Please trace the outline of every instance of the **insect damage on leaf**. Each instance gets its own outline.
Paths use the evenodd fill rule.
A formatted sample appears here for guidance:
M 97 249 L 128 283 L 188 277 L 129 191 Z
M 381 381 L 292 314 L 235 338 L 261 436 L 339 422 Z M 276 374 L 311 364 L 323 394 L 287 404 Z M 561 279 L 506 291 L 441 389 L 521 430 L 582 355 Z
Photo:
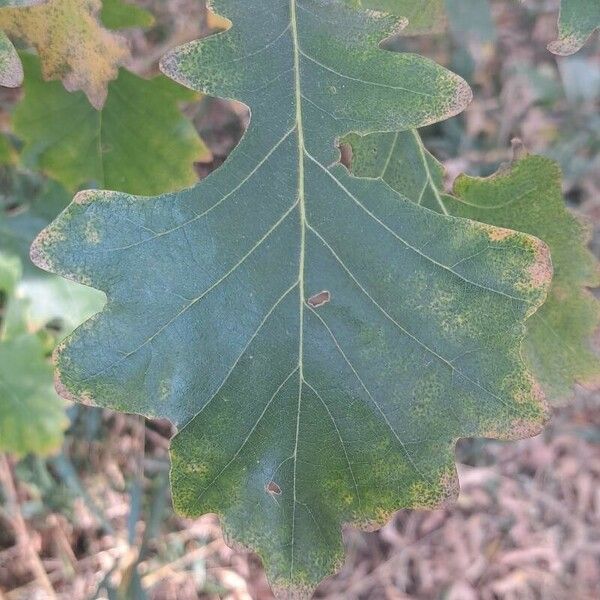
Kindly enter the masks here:
M 397 194 L 384 182 L 354 178 L 337 161 L 336 141 L 349 132 L 400 131 L 431 123 L 460 112 L 471 97 L 462 79 L 420 56 L 387 52 L 377 46 L 398 27 L 394 17 L 352 10 L 333 0 L 269 0 L 258 3 L 220 0 L 214 6 L 234 23 L 229 31 L 185 46 L 164 58 L 163 71 L 203 93 L 238 99 L 251 107 L 251 126 L 226 163 L 191 190 L 152 198 L 94 191 L 81 194 L 35 243 L 31 254 L 49 269 L 106 291 L 108 306 L 62 344 L 56 356 L 62 386 L 75 397 L 92 399 L 97 405 L 168 418 L 180 428 L 172 443 L 172 482 L 175 507 L 184 514 L 219 513 L 227 539 L 259 552 L 274 587 L 305 594 L 342 563 L 341 525 L 381 525 L 399 507 L 436 506 L 456 490 L 453 450 L 457 438 L 494 432 L 499 438 L 515 437 L 515 424 L 529 424 L 528 434 L 540 429 L 547 414 L 520 354 L 526 319 L 544 300 L 552 271 L 542 242 L 515 232 L 494 238 L 492 227 L 427 211 Z M 91 241 L 86 233 L 91 221 L 99 237 Z
M 596 0 L 561 0 L 560 14 L 558 26 L 559 32 L 559 38 L 548 45 L 548 49 L 554 54 L 565 56 L 573 54 L 581 48 L 594 31 L 600 28 L 600 2 Z
M 558 404 L 570 396 L 575 383 L 590 384 L 600 380 L 600 359 L 591 347 L 592 338 L 600 322 L 600 304 L 586 289 L 599 285 L 598 264 L 587 246 L 589 239 L 588 228 L 569 212 L 562 197 L 560 168 L 552 160 L 539 156 L 529 156 L 521 146 L 516 149 L 516 159 L 511 166 L 488 178 L 483 179 L 461 176 L 455 182 L 453 196 L 444 193 L 444 168 L 425 148 L 418 133 L 413 131 L 394 134 L 349 135 L 344 140 L 352 149 L 351 171 L 359 177 L 381 178 L 398 192 L 435 211 L 471 219 L 493 225 L 490 239 L 499 239 L 510 234 L 510 229 L 532 234 L 544 241 L 550 249 L 554 270 L 554 277 L 547 301 L 528 322 L 524 349 L 534 374 L 552 403 Z M 546 270 L 535 267 L 531 277 L 541 282 L 547 277 Z
M 24 40 L 36 49 L 41 60 L 44 79 L 62 79 L 67 91 L 83 90 L 92 105 L 99 110 L 106 99 L 108 82 L 117 77 L 119 65 L 123 64 L 130 56 L 129 49 L 124 38 L 103 28 L 98 19 L 98 15 L 101 7 L 101 0 L 49 0 L 41 5 L 15 9 L 8 8 L 0 10 L 0 29 L 10 35 Z

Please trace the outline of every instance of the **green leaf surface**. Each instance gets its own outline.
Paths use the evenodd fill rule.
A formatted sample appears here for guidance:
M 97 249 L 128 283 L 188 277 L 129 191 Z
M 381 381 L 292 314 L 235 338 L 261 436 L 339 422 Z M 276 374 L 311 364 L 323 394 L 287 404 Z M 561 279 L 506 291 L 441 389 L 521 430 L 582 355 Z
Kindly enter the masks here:
M 12 294 L 21 276 L 22 268 L 19 260 L 16 256 L 6 255 L 0 252 L 0 291 L 5 296 Z
M 40 170 L 74 191 L 85 185 L 102 188 L 110 188 L 137 194 L 156 194 L 183 188 L 197 181 L 193 162 L 207 158 L 208 151 L 191 123 L 180 111 L 180 103 L 196 100 L 199 96 L 162 76 L 147 80 L 121 69 L 118 79 L 110 84 L 108 97 L 102 110 L 97 111 L 88 103 L 83 93 L 68 94 L 59 83 L 43 81 L 37 58 L 25 53 L 22 57 L 25 68 L 24 98 L 14 111 L 13 130 L 25 143 L 21 158 L 29 168 Z
M 551 402 L 558 403 L 570 397 L 574 383 L 592 383 L 600 379 L 600 359 L 591 349 L 592 336 L 600 323 L 600 305 L 586 289 L 600 285 L 597 262 L 587 247 L 589 236 L 587 229 L 566 207 L 562 197 L 560 169 L 554 161 L 540 156 L 528 156 L 517 161 L 510 167 L 489 178 L 481 179 L 464 175 L 455 180 L 454 197 L 443 192 L 444 168 L 424 147 L 418 134 L 414 131 L 395 134 L 380 134 L 361 137 L 352 134 L 346 138 L 353 151 L 352 170 L 357 176 L 381 178 L 397 191 L 433 210 L 531 234 L 543 240 L 550 248 L 554 269 L 554 276 L 550 293 L 546 302 L 529 320 L 524 348 L 533 372 Z
M 102 0 L 101 21 L 107 27 L 114 30 L 129 28 L 146 28 L 151 26 L 156 22 L 152 13 L 130 2 L 121 0 Z
M 397 28 L 396 20 L 378 13 L 353 11 L 331 0 L 270 0 L 257 3 L 221 0 L 214 4 L 234 24 L 227 32 L 188 45 L 164 58 L 163 69 L 178 80 L 204 93 L 239 99 L 250 107 L 252 118 L 248 131 L 225 165 L 188 191 L 151 198 L 101 191 L 83 192 L 33 244 L 32 253 L 39 266 L 106 291 L 107 308 L 78 329 L 57 351 L 57 372 L 62 393 L 89 403 L 171 419 L 180 428 L 172 443 L 172 483 L 175 507 L 184 514 L 219 513 L 227 539 L 258 551 L 275 588 L 291 588 L 304 595 L 343 561 L 342 524 L 382 525 L 398 507 L 434 506 L 455 493 L 454 444 L 460 436 L 484 435 L 507 438 L 537 433 L 546 416 L 538 391 L 520 356 L 525 320 L 544 300 L 551 273 L 546 247 L 533 237 L 431 212 L 398 195 L 385 182 L 354 178 L 337 161 L 336 141 L 346 133 L 409 129 L 450 116 L 463 108 L 471 95 L 464 81 L 423 57 L 382 51 L 377 44 Z
M 548 45 L 548 49 L 555 54 L 563 56 L 570 55 L 578 51 L 596 29 L 600 28 L 600 2 L 596 0 L 561 0 L 561 4 L 558 28 L 559 38 Z

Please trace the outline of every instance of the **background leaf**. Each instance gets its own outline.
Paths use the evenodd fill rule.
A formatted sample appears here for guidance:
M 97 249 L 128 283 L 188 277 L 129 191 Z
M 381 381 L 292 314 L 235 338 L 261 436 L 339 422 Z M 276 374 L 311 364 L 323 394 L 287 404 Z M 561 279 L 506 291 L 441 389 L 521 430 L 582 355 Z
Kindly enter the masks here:
M 37 50 L 41 60 L 44 79 L 62 79 L 65 86 L 69 91 L 83 90 L 94 107 L 101 108 L 106 98 L 108 82 L 118 76 L 118 66 L 126 61 L 130 54 L 127 44 L 124 38 L 103 28 L 97 19 L 101 6 L 101 0 L 49 0 L 43 4 L 26 8 L 0 10 L 0 29 L 4 30 L 8 35 L 23 39 Z
M 107 101 L 100 111 L 93 109 L 81 93 L 68 94 L 60 84 L 43 81 L 36 56 L 22 55 L 26 74 L 24 86 L 25 97 L 15 110 L 13 120 L 14 133 L 25 142 L 21 158 L 27 166 L 44 172 L 72 190 L 85 186 L 116 189 L 139 194 L 156 194 L 186 187 L 197 181 L 193 162 L 208 159 L 210 154 L 191 122 L 182 115 L 179 104 L 198 99 L 198 95 L 161 76 L 148 80 L 121 69 L 118 79 L 110 84 Z M 45 118 L 48 113 L 53 115 L 52 119 Z
M 559 30 L 559 38 L 548 45 L 548 49 L 555 54 L 563 56 L 573 54 L 579 50 L 594 31 L 600 27 L 600 2 L 597 0 L 561 0 L 561 4 L 559 22 L 558 26 Z
M 114 30 L 139 27 L 144 28 L 152 26 L 155 20 L 152 13 L 128 1 L 118 0 L 102 0 L 101 19 L 102 23 L 107 27 Z
M 525 320 L 543 300 L 551 276 L 545 248 L 536 238 L 433 213 L 403 199 L 384 183 L 353 178 L 336 161 L 335 140 L 345 133 L 406 129 L 453 115 L 464 107 L 470 96 L 464 81 L 426 59 L 379 50 L 377 44 L 397 27 L 394 19 L 374 13 L 356 12 L 322 0 L 250 3 L 222 0 L 217 5 L 235 24 L 228 32 L 189 45 L 165 58 L 164 71 L 202 92 L 241 99 L 253 112 L 249 130 L 226 164 L 191 190 L 150 199 L 108 192 L 83 192 L 37 240 L 31 251 L 40 266 L 106 291 L 107 308 L 79 329 L 57 352 L 58 374 L 65 394 L 102 406 L 169 418 L 181 427 L 172 446 L 174 503 L 183 513 L 219 512 L 227 536 L 256 550 L 264 559 L 273 584 L 307 591 L 342 561 L 341 524 L 384 523 L 397 507 L 433 506 L 454 493 L 453 449 L 457 437 L 476 435 L 511 437 L 538 432 L 545 414 L 532 380 L 519 355 Z
M 65 205 L 69 197 L 65 190 L 53 183 L 8 169 L 2 173 L 2 193 L 0 209 L 0 290 L 3 294 L 3 311 L 0 329 L 0 450 L 20 455 L 31 453 L 46 454 L 60 447 L 64 430 L 68 424 L 64 401 L 54 390 L 53 371 L 49 356 L 54 343 L 46 337 L 44 328 L 49 325 L 62 337 L 101 308 L 104 302 L 103 294 L 97 291 L 46 273 L 35 267 L 29 260 L 28 251 L 32 239 Z
M 600 360 L 591 348 L 591 338 L 600 323 L 600 305 L 585 288 L 600 285 L 597 262 L 587 247 L 589 235 L 585 226 L 568 211 L 562 198 L 560 169 L 554 161 L 540 156 L 527 156 L 490 178 L 483 179 L 461 176 L 455 182 L 454 197 L 443 193 L 444 168 L 424 147 L 418 133 L 414 131 L 395 134 L 378 134 L 364 137 L 353 135 L 346 138 L 353 150 L 352 169 L 357 176 L 381 178 L 400 193 L 433 210 L 532 234 L 546 242 L 550 248 L 554 269 L 553 283 L 546 303 L 528 322 L 525 350 L 533 371 L 551 401 L 557 403 L 571 396 L 574 383 L 590 383 L 600 377 Z
M 47 454 L 60 446 L 64 430 L 68 424 L 63 401 L 54 390 L 51 365 L 46 355 L 42 341 L 34 334 L 24 333 L 16 337 L 7 339 L 0 339 L 0 450 L 20 455 L 30 453 Z

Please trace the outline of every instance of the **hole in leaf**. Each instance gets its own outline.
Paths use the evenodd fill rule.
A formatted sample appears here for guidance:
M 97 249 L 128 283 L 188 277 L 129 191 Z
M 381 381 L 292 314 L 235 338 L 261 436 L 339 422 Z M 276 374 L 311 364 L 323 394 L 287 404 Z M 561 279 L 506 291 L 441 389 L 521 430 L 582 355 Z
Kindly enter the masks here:
M 331 295 L 329 291 L 323 291 L 319 293 L 312 296 L 308 299 L 308 303 L 312 308 L 317 308 L 326 304 L 330 302 L 331 298 Z
M 281 495 L 282 491 L 279 485 L 273 481 L 270 481 L 266 486 L 266 488 L 267 492 L 276 495 Z

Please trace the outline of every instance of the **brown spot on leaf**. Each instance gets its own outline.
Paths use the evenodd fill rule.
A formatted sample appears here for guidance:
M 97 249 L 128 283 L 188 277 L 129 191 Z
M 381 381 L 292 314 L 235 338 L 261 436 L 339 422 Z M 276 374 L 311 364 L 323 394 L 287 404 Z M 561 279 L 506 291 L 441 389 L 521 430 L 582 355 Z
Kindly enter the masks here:
M 488 235 L 491 241 L 500 241 L 508 237 L 514 233 L 512 230 L 505 228 L 497 227 L 493 226 L 488 229 Z
M 267 485 L 265 486 L 268 493 L 276 495 L 281 495 L 282 491 L 280 487 L 277 483 L 273 481 L 269 481 Z
M 312 296 L 308 299 L 308 303 L 312 308 L 317 308 L 326 304 L 330 302 L 331 298 L 331 295 L 329 291 L 323 291 Z
M 535 253 L 536 259 L 530 270 L 531 280 L 533 286 L 538 287 L 549 287 L 553 274 L 553 270 L 549 248 L 543 241 L 535 239 Z
M 340 163 L 344 166 L 351 172 L 352 169 L 353 150 L 351 144 L 345 142 L 339 143 L 340 159 Z

